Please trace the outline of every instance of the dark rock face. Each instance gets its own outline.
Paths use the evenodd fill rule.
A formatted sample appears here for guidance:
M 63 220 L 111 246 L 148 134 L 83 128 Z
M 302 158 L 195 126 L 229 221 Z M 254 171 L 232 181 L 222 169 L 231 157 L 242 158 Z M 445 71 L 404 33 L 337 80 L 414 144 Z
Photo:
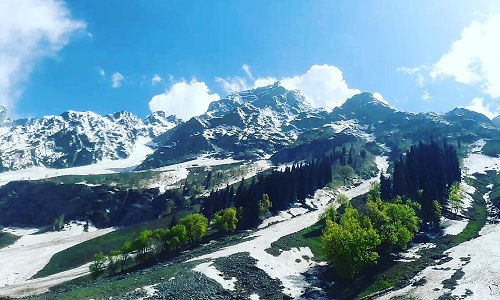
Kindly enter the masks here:
M 10 183 L 0 189 L 0 226 L 43 226 L 52 225 L 55 219 L 64 213 L 65 220 L 90 219 L 98 227 L 125 226 L 155 219 L 163 212 L 165 200 L 160 198 L 158 189 L 132 190 L 120 190 L 106 186 L 90 186 L 79 184 L 58 184 L 50 182 L 38 183 L 24 181 Z

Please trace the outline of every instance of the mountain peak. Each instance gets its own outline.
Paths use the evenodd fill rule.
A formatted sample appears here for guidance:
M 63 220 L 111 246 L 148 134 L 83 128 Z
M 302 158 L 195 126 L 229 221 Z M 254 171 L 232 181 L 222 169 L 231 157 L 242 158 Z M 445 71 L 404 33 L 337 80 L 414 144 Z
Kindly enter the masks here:
M 466 108 L 457 107 L 445 115 L 449 118 L 460 118 L 464 120 L 472 120 L 476 122 L 483 123 L 491 124 L 493 120 L 491 120 L 483 114 L 470 110 Z
M 365 92 L 355 95 L 347 100 L 341 107 L 342 109 L 352 111 L 356 111 L 368 109 L 375 109 L 389 111 L 394 111 L 395 109 L 391 106 L 384 100 L 374 94 L 368 92 Z
M 210 117 L 220 117 L 233 110 L 239 107 L 245 107 L 250 106 L 261 109 L 269 108 L 279 113 L 292 114 L 296 114 L 310 109 L 310 106 L 303 95 L 298 91 L 294 90 L 288 90 L 278 81 L 271 85 L 256 88 L 235 93 L 227 96 L 226 98 L 210 103 L 206 115 Z
M 396 110 L 384 100 L 374 94 L 367 92 L 363 92 L 350 98 L 340 107 L 334 109 L 333 113 L 348 119 L 351 118 L 355 118 L 365 123 L 370 124 L 377 121 L 388 119 Z
M 388 102 L 383 99 L 379 94 L 375 93 L 366 92 L 362 92 L 362 93 L 355 95 L 346 101 L 346 103 L 350 102 L 351 103 L 357 103 L 357 105 L 367 106 L 368 105 L 372 105 L 386 107 L 393 109 L 392 106 L 390 106 Z

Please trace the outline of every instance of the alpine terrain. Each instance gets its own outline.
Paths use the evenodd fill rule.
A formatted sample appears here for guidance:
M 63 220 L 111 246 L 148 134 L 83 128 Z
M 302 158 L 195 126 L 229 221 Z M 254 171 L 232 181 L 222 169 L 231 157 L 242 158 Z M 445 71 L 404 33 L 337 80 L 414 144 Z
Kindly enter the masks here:
M 331 110 L 312 107 L 300 91 L 286 89 L 279 81 L 271 85 L 232 94 L 209 105 L 207 111 L 186 121 L 158 110 L 144 119 L 124 111 L 102 116 L 92 112 L 67 111 L 58 116 L 14 120 L 6 118 L 6 108 L 0 108 L 0 297 L 43 299 L 348 299 L 356 298 L 409 299 L 499 299 L 500 252 L 494 250 L 500 238 L 499 216 L 500 200 L 500 125 L 498 117 L 492 120 L 479 113 L 459 107 L 445 113 L 416 113 L 397 110 L 375 94 L 363 91 Z

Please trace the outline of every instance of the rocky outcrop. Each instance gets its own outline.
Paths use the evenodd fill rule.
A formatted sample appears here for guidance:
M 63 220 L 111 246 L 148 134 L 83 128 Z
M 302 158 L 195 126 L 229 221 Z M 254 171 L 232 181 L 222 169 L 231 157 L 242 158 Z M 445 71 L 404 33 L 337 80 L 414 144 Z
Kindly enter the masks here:
M 58 184 L 51 182 L 37 182 L 20 181 L 10 183 L 0 189 L 0 225 L 5 226 L 35 226 L 35 227 L 52 225 L 57 217 L 64 215 L 65 220 L 90 219 L 97 227 L 126 226 L 155 219 L 164 211 L 166 201 L 159 193 L 159 189 L 135 189 L 121 190 L 107 186 L 90 186 L 82 184 Z

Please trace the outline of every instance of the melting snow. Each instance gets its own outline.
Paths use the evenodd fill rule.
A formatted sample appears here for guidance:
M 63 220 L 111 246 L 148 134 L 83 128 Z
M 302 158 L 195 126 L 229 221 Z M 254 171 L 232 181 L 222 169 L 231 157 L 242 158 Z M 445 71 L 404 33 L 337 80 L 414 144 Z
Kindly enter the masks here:
M 306 260 L 302 257 L 306 255 L 312 258 L 313 254 L 308 247 L 300 248 L 281 252 L 279 257 L 275 257 L 265 251 L 274 242 L 284 236 L 294 233 L 310 226 L 317 222 L 319 216 L 326 208 L 331 201 L 334 193 L 331 189 L 325 188 L 316 192 L 313 201 L 311 198 L 310 203 L 314 203 L 318 209 L 283 221 L 279 224 L 270 225 L 257 231 L 251 235 L 254 239 L 230 246 L 215 252 L 211 253 L 189 260 L 190 261 L 206 259 L 213 259 L 221 257 L 226 257 L 234 253 L 249 252 L 251 256 L 257 259 L 257 266 L 267 272 L 271 277 L 280 279 L 285 287 L 284 293 L 298 299 L 308 285 L 302 273 L 315 265 L 315 262 Z M 345 190 L 342 192 L 351 198 L 368 192 L 373 182 L 377 182 L 378 177 L 374 177 L 351 189 Z
M 444 228 L 443 233 L 443 235 L 456 235 L 460 233 L 464 230 L 468 223 L 468 219 L 460 220 L 453 220 L 446 218 L 442 217 L 441 220 L 441 224 Z
M 234 276 L 229 280 L 224 278 L 222 273 L 214 266 L 212 262 L 208 262 L 206 263 L 202 263 L 196 266 L 193 270 L 201 273 L 221 284 L 223 288 L 233 291 L 235 290 L 235 284 L 237 280 Z
M 53 255 L 63 250 L 83 242 L 113 231 L 113 227 L 99 230 L 92 226 L 89 226 L 88 232 L 84 232 L 84 222 L 76 222 L 74 223 L 66 224 L 63 230 L 56 232 L 36 233 L 34 229 L 22 229 L 10 228 L 4 229 L 4 231 L 22 235 L 15 243 L 0 250 L 0 285 L 2 288 L 0 295 L 7 295 L 5 287 L 13 285 L 13 288 L 25 285 L 30 285 L 31 280 L 28 280 L 45 266 L 49 261 Z M 64 273 L 69 277 L 73 273 Z M 74 272 L 81 272 L 81 270 L 77 270 Z

